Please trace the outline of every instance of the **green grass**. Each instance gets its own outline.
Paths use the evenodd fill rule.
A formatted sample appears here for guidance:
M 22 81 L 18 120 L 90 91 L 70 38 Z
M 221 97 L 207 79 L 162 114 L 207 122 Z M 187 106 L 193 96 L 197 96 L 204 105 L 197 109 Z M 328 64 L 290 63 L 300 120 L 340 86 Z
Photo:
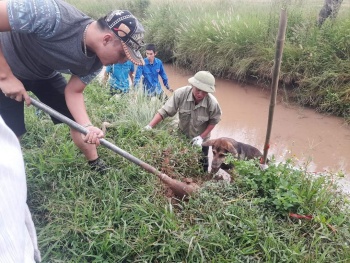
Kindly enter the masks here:
M 349 198 L 339 191 L 333 173 L 314 178 L 302 170 L 294 170 L 292 159 L 281 165 L 271 164 L 268 170 L 260 171 L 254 162 L 235 161 L 234 181 L 230 184 L 209 182 L 203 184 L 200 191 L 193 195 L 188 202 L 170 202 L 165 196 L 165 190 L 158 178 L 101 146 L 98 154 L 113 168 L 104 176 L 90 171 L 85 159 L 71 141 L 68 127 L 61 125 L 54 126 L 45 114 L 36 117 L 33 106 L 26 109 L 27 134 L 23 138 L 22 143 L 28 179 L 28 201 L 37 228 L 39 243 L 44 262 L 308 262 L 349 262 L 350 219 Z M 172 60 L 178 65 L 194 71 L 205 68 L 222 77 L 246 80 L 253 77 L 261 83 L 268 82 L 270 77 L 280 7 L 287 4 L 289 18 L 280 78 L 286 86 L 293 86 L 293 98 L 303 104 L 313 106 L 318 110 L 349 118 L 349 31 L 349 10 L 346 4 L 335 21 L 327 21 L 321 30 L 315 27 L 315 21 L 322 1 L 273 1 L 269 3 L 262 1 L 137 1 L 88 1 L 70 1 L 95 18 L 102 16 L 111 9 L 131 8 L 134 13 L 140 15 L 147 31 L 147 41 L 156 43 L 160 49 L 159 56 L 165 60 Z M 181 180 L 187 176 L 201 182 L 205 177 L 198 166 L 199 151 L 189 145 L 189 141 L 178 133 L 171 120 L 166 120 L 150 132 L 141 131 L 161 105 L 161 101 L 150 101 L 137 91 L 118 100 L 108 98 L 108 91 L 93 82 L 85 91 L 86 103 L 92 122 L 99 127 L 105 120 L 113 124 L 106 134 L 107 140 L 160 170 Z M 289 212 L 313 216 L 313 220 L 295 219 L 288 216 Z
M 269 85 L 271 80 L 271 71 L 273 63 L 280 10 L 283 6 L 287 10 L 288 20 L 284 51 L 280 75 L 281 86 L 290 89 L 289 98 L 303 105 L 310 106 L 321 112 L 333 114 L 349 120 L 350 114 L 349 87 L 350 73 L 348 64 L 350 51 L 349 32 L 350 24 L 349 15 L 350 11 L 349 6 L 344 3 L 336 20 L 327 20 L 321 29 L 316 26 L 317 15 L 324 1 L 248 1 L 223 1 L 206 2 L 192 1 L 180 6 L 179 1 L 157 2 L 150 11 L 150 15 L 145 21 L 147 32 L 146 38 L 148 42 L 154 42 L 160 47 L 159 56 L 165 61 L 171 61 L 194 72 L 204 69 L 211 71 L 214 75 L 224 78 L 245 81 L 254 79 L 259 84 Z
M 81 10 L 88 15 L 96 19 L 103 17 L 108 13 L 113 10 L 125 10 L 125 9 L 130 11 L 139 18 L 143 18 L 146 14 L 145 12 L 147 8 L 148 8 L 150 4 L 150 0 L 123 0 L 125 1 L 117 0 L 103 0 L 102 2 L 98 0 L 88 0 L 90 1 L 82 0 L 68 0 L 68 2 L 72 4 L 76 7 Z
M 22 141 L 28 179 L 28 201 L 37 228 L 39 244 L 44 262 L 347 262 L 350 257 L 349 241 L 350 217 L 348 198 L 338 191 L 332 174 L 315 178 L 300 170 L 294 170 L 291 160 L 277 166 L 272 163 L 267 171 L 260 171 L 254 162 L 235 161 L 234 183 L 212 182 L 203 183 L 200 191 L 194 194 L 189 201 L 171 202 L 165 197 L 165 190 L 158 178 L 125 159 L 102 147 L 98 148 L 100 155 L 112 168 L 105 176 L 91 172 L 84 158 L 71 141 L 68 127 L 61 125 L 53 126 L 45 114 L 37 116 L 33 107 L 25 109 L 28 132 Z M 188 176 L 200 182 L 206 177 L 200 172 L 198 149 L 190 146 L 188 140 L 179 134 L 169 118 L 151 131 L 141 131 L 161 105 L 163 101 L 151 101 L 138 91 L 119 99 L 109 98 L 108 90 L 92 82 L 85 91 L 86 104 L 94 125 L 99 125 L 104 121 L 110 121 L 114 126 L 108 129 L 106 138 L 114 144 L 153 166 L 180 180 Z M 288 217 L 289 212 L 314 216 L 313 220 L 299 220 Z
M 287 11 L 288 21 L 280 74 L 280 88 L 289 89 L 287 101 L 293 101 L 313 108 L 320 112 L 331 114 L 342 117 L 349 123 L 350 117 L 350 69 L 349 65 L 350 53 L 350 6 L 347 1 L 343 1 L 338 17 L 334 20 L 327 20 L 321 29 L 316 24 L 318 14 L 323 4 L 324 0 L 256 0 L 246 1 L 240 0 L 234 1 L 230 0 L 200 1 L 169 0 L 107 1 L 102 2 L 93 1 L 69 0 L 75 5 L 93 17 L 100 17 L 110 10 L 115 9 L 129 9 L 140 18 L 146 30 L 145 40 L 154 43 L 158 46 L 158 57 L 165 62 L 170 62 L 194 72 L 201 70 L 208 70 L 218 77 L 243 81 L 254 81 L 261 85 L 270 86 L 280 11 L 284 7 Z

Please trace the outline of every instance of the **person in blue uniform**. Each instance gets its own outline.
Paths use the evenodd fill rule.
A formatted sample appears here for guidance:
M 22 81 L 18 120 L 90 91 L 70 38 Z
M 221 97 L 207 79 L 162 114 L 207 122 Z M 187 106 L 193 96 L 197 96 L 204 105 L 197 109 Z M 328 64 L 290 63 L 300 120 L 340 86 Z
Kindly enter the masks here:
M 110 65 L 107 66 L 105 71 L 104 80 L 105 81 L 107 81 L 109 75 L 109 81 L 110 93 L 111 95 L 128 93 L 130 88 L 130 84 L 129 77 L 131 81 L 131 86 L 133 82 L 134 66 L 134 64 L 129 60 L 123 63 L 117 63 Z
M 156 48 L 154 44 L 147 44 L 146 47 L 146 57 L 144 60 L 145 64 L 138 67 L 136 73 L 134 81 L 134 86 L 137 87 L 142 77 L 143 77 L 142 83 L 144 90 L 148 96 L 156 96 L 160 97 L 163 92 L 159 79 L 159 75 L 161 77 L 163 84 L 169 91 L 173 92 L 169 85 L 167 75 L 164 69 L 162 61 L 156 57 L 157 51 L 156 53 Z

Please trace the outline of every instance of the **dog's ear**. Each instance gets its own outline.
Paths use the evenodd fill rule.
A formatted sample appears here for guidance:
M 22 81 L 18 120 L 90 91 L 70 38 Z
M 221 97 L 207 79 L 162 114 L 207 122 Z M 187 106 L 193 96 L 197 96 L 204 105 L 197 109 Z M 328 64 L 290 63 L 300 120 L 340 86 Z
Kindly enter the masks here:
M 237 157 L 238 155 L 238 153 L 236 149 L 233 145 L 234 144 L 228 144 L 227 151 L 228 149 L 228 153 L 229 151 L 233 156 Z
M 216 139 L 211 139 L 207 141 L 203 143 L 202 142 L 202 146 L 211 146 L 215 144 Z

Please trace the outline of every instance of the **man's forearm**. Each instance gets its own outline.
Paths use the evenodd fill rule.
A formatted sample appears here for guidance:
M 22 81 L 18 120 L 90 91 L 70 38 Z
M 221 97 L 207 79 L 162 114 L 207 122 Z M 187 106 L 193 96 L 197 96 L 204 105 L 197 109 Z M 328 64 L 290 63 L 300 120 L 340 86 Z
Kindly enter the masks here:
M 143 70 L 142 66 L 138 66 L 137 71 L 136 69 L 136 73 L 134 79 L 134 86 L 137 86 L 139 83 L 141 79 L 143 72 Z
M 0 1 L 0 32 L 4 32 L 12 30 L 11 29 L 9 22 L 7 8 L 7 1 Z
M 134 73 L 132 72 L 130 72 L 129 75 L 132 85 L 134 81 Z
M 156 114 L 153 118 L 149 124 L 149 126 L 153 128 L 154 127 L 160 122 L 164 119 L 163 118 L 161 114 L 157 113 Z
M 109 75 L 109 73 L 108 72 L 104 72 L 102 80 L 102 83 L 106 84 L 105 83 L 107 82 Z
M 211 124 L 209 125 L 208 125 L 206 129 L 199 135 L 203 138 L 204 138 L 214 129 L 216 125 Z
M 23 100 L 24 99 L 27 105 L 29 105 L 31 101 L 29 96 L 26 91 L 22 83 L 14 76 L 12 71 L 9 65 L 6 60 L 2 51 L 1 44 L 0 47 L 0 89 L 5 95 L 6 96 L 19 102 Z
M 0 81 L 5 80 L 12 76 L 13 74 L 11 69 L 5 58 L 3 53 L 2 50 L 1 43 L 0 45 Z
M 86 125 L 90 123 L 90 120 L 86 110 L 83 93 L 84 87 L 85 89 L 85 84 L 76 76 L 72 76 L 68 83 L 66 88 L 65 91 L 65 97 L 67 106 L 69 110 L 74 118 L 76 122 L 82 125 Z

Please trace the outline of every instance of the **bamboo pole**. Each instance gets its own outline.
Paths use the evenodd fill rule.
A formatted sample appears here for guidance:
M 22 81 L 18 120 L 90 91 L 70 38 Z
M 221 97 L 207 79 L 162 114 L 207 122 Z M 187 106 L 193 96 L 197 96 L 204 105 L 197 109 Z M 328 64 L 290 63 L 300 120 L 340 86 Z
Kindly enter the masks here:
M 285 9 L 281 9 L 278 34 L 276 41 L 276 48 L 275 57 L 272 75 L 271 95 L 270 102 L 268 120 L 266 136 L 264 147 L 264 152 L 263 157 L 260 164 L 266 165 L 267 157 L 269 146 L 272 127 L 274 111 L 279 80 L 279 75 L 282 58 L 283 49 L 284 45 L 285 35 L 287 23 L 287 14 Z

